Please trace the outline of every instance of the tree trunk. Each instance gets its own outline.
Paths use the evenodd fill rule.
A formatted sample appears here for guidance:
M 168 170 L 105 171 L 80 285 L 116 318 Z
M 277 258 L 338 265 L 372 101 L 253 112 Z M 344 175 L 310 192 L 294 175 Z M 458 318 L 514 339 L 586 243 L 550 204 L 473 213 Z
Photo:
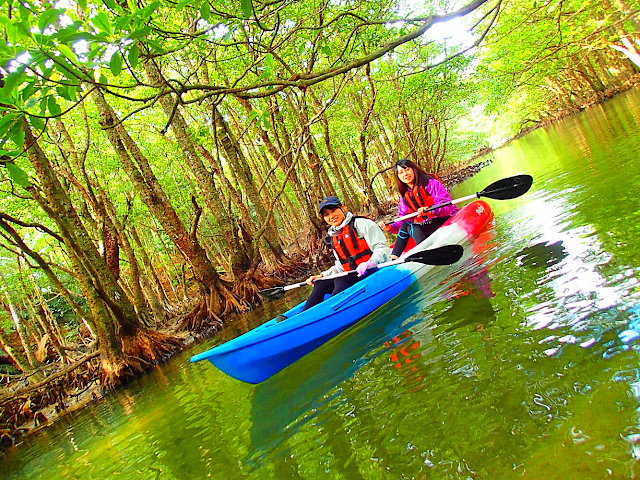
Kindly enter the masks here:
M 221 145 L 230 164 L 230 168 L 235 172 L 239 183 L 255 210 L 260 229 L 268 221 L 266 209 L 259 196 L 251 173 L 248 167 L 248 163 L 236 139 L 227 122 L 220 113 L 217 107 L 213 107 L 214 122 L 216 126 L 216 136 Z M 263 254 L 263 258 L 271 270 L 276 268 L 275 262 L 282 262 L 286 261 L 277 231 L 272 228 L 271 224 L 267 224 L 267 228 L 264 231 L 264 238 L 273 257 L 269 259 L 269 255 L 265 255 L 265 250 L 261 248 Z
M 26 373 L 30 371 L 30 369 L 26 358 L 19 351 L 15 351 L 11 345 L 6 337 L 2 328 L 0 328 L 0 345 L 21 372 Z
M 32 250 L 26 245 L 17 231 L 4 221 L 0 214 L 0 228 L 4 230 L 12 239 L 17 247 L 36 262 L 52 285 L 64 298 L 78 317 L 92 321 L 91 314 L 79 306 L 69 291 L 62 283 L 55 274 L 48 263 L 36 252 Z
M 162 283 L 159 278 L 156 270 L 151 262 L 146 250 L 140 239 L 135 226 L 131 225 L 129 228 L 130 233 L 137 247 L 143 263 L 147 272 L 147 277 L 151 278 L 151 282 L 152 289 L 155 295 L 148 295 L 150 296 L 149 300 L 154 311 L 159 310 L 165 311 L 166 306 L 170 301 Z M 153 307 L 154 303 L 157 304 L 157 307 Z
M 621 14 L 625 16 L 631 14 L 631 9 L 627 6 L 623 0 L 615 0 L 618 11 L 613 14 L 618 21 L 615 24 L 616 32 L 620 38 L 622 46 L 615 44 L 610 44 L 610 47 L 622 53 L 640 69 L 640 51 L 638 48 L 638 34 L 640 31 L 639 24 L 636 20 L 635 15 L 630 15 L 628 20 L 633 27 L 634 35 L 628 34 L 624 29 L 622 21 L 620 21 Z M 603 4 L 607 10 L 613 10 L 609 0 L 602 0 Z
M 11 300 L 5 292 L 3 304 L 6 310 L 10 315 L 17 333 L 27 360 L 32 369 L 36 369 L 40 366 L 40 362 L 36 358 L 24 327 L 23 321 L 18 314 Z
M 239 274 L 249 268 L 250 261 L 248 253 L 240 247 L 242 245 L 238 237 L 237 231 L 225 205 L 220 199 L 224 198 L 215 186 L 212 174 L 206 168 L 189 133 L 189 128 L 179 108 L 174 104 L 175 100 L 171 95 L 160 96 L 159 102 L 167 116 L 171 121 L 170 125 L 186 161 L 194 176 L 209 212 L 216 220 L 223 236 L 227 241 L 223 243 L 226 253 L 231 259 L 233 276 L 238 279 Z M 158 88 L 164 88 L 166 84 L 159 67 L 153 59 L 144 63 L 145 70 L 151 84 Z
M 101 354 L 101 371 L 103 385 L 111 386 L 120 382 L 126 371 L 132 368 L 137 371 L 142 370 L 142 365 L 150 365 L 157 357 L 159 352 L 167 351 L 178 343 L 175 338 L 156 333 L 143 331 L 135 310 L 109 270 L 86 231 L 66 191 L 59 182 L 46 156 L 40 147 L 27 123 L 23 122 L 25 134 L 25 151 L 38 178 L 41 190 L 36 190 L 32 185 L 26 189 L 57 225 L 67 248 L 69 259 L 86 300 L 90 307 Z M 40 191 L 44 192 L 45 198 L 41 197 Z
M 108 219 L 108 223 L 113 226 L 117 236 L 116 241 L 122 246 L 128 261 L 131 293 L 131 300 L 140 320 L 144 325 L 149 326 L 152 319 L 152 314 L 150 307 L 142 290 L 141 279 L 139 264 L 133 249 L 130 244 L 123 225 L 117 217 L 114 206 L 102 188 L 97 188 L 98 197 Z M 161 320 L 165 317 L 164 312 L 162 312 L 157 320 Z
M 208 309 L 213 315 L 218 316 L 236 310 L 243 310 L 247 307 L 242 305 L 222 283 L 215 268 L 206 255 L 205 251 L 195 238 L 191 236 L 182 223 L 151 169 L 148 161 L 106 102 L 100 89 L 94 89 L 93 96 L 100 118 L 100 122 L 123 167 L 143 201 L 153 215 L 191 266 L 198 281 L 203 289 L 204 297 L 209 299 Z
M 45 154 L 36 141 L 29 127 L 25 121 L 25 151 L 40 181 L 41 187 L 47 200 L 41 198 L 37 191 L 32 187 L 28 187 L 29 192 L 56 223 L 65 242 L 69 255 L 79 261 L 77 267 L 83 270 L 75 272 L 80 275 L 90 274 L 92 284 L 118 320 L 121 328 L 125 330 L 136 328 L 139 324 L 132 304 L 128 302 L 125 293 L 118 285 L 115 278 L 98 252 L 91 238 L 88 234 L 69 197 L 67 192 L 57 178 Z
M 273 142 L 267 131 L 262 128 L 258 125 L 254 125 L 254 130 L 258 133 L 275 163 L 279 166 L 284 175 L 289 170 L 294 163 L 291 143 L 285 127 L 285 123 L 276 103 L 275 99 L 271 99 L 272 103 L 272 123 L 274 126 L 275 139 L 283 145 L 276 146 Z M 297 171 L 294 169 L 291 173 L 289 182 L 295 193 L 296 197 L 300 203 L 302 208 L 316 231 L 320 232 L 323 227 L 319 220 L 313 204 L 302 187 Z M 247 100 L 238 99 L 248 112 L 252 111 L 251 105 Z M 281 134 L 279 137 L 275 128 L 276 124 L 280 127 Z

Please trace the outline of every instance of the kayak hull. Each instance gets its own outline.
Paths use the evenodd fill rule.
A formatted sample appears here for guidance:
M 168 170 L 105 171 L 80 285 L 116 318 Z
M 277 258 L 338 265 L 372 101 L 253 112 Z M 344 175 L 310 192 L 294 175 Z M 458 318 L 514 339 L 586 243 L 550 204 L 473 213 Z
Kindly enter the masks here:
M 401 293 L 411 284 L 435 267 L 414 262 L 407 262 L 386 267 L 370 274 L 356 284 L 306 311 L 302 311 L 304 302 L 284 313 L 286 320 L 278 322 L 274 319 L 230 341 L 192 357 L 191 361 L 209 360 L 216 367 L 234 378 L 249 383 L 258 383 L 272 376 L 339 334 Z M 445 245 L 470 243 L 481 232 L 492 217 L 491 209 L 486 202 L 478 200 L 466 206 L 423 242 L 404 254 L 401 258 L 420 251 Z

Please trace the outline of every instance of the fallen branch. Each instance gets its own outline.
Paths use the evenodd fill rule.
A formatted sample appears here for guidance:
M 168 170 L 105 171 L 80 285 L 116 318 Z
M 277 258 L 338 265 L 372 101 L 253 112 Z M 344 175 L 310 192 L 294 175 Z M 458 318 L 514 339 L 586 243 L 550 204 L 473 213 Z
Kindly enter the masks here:
M 33 385 L 16 391 L 11 394 L 7 395 L 0 399 L 0 407 L 16 399 L 27 396 L 32 392 L 46 385 L 56 379 L 67 374 L 88 361 L 100 355 L 101 351 L 98 350 L 89 354 L 62 370 Z

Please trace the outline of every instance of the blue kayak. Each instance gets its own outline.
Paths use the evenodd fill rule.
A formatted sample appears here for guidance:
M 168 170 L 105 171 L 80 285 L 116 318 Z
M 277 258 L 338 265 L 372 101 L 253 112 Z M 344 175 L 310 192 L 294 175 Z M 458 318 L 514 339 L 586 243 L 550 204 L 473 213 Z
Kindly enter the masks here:
M 306 311 L 302 311 L 305 301 L 285 312 L 286 320 L 278 322 L 275 318 L 252 330 L 232 340 L 192 357 L 191 362 L 208 360 L 219 369 L 236 379 L 253 384 L 259 383 L 277 373 L 345 330 L 398 295 L 410 285 L 435 267 L 414 262 L 404 262 L 404 258 L 417 252 L 452 244 L 467 245 L 473 242 L 491 219 L 493 215 L 488 204 L 480 199 L 467 205 L 422 243 L 402 255 L 397 261 L 389 262 L 356 284 Z

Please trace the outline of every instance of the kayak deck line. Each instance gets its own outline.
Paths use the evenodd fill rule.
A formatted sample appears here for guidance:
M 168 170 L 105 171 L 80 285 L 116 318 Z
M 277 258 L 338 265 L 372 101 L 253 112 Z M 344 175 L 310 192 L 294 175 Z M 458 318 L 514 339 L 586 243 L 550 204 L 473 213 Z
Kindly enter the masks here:
M 400 294 L 410 285 L 436 267 L 415 262 L 404 262 L 405 258 L 415 253 L 449 244 L 470 244 L 486 226 L 493 216 L 489 205 L 481 200 L 476 200 L 462 209 L 422 243 L 403 253 L 399 259 L 378 266 L 385 267 L 368 275 L 359 282 L 303 312 L 304 301 L 282 314 L 289 318 L 280 322 L 274 318 L 236 338 L 191 357 L 191 363 L 207 359 L 216 367 L 234 378 L 249 383 L 258 383 L 277 373 L 350 327 Z

